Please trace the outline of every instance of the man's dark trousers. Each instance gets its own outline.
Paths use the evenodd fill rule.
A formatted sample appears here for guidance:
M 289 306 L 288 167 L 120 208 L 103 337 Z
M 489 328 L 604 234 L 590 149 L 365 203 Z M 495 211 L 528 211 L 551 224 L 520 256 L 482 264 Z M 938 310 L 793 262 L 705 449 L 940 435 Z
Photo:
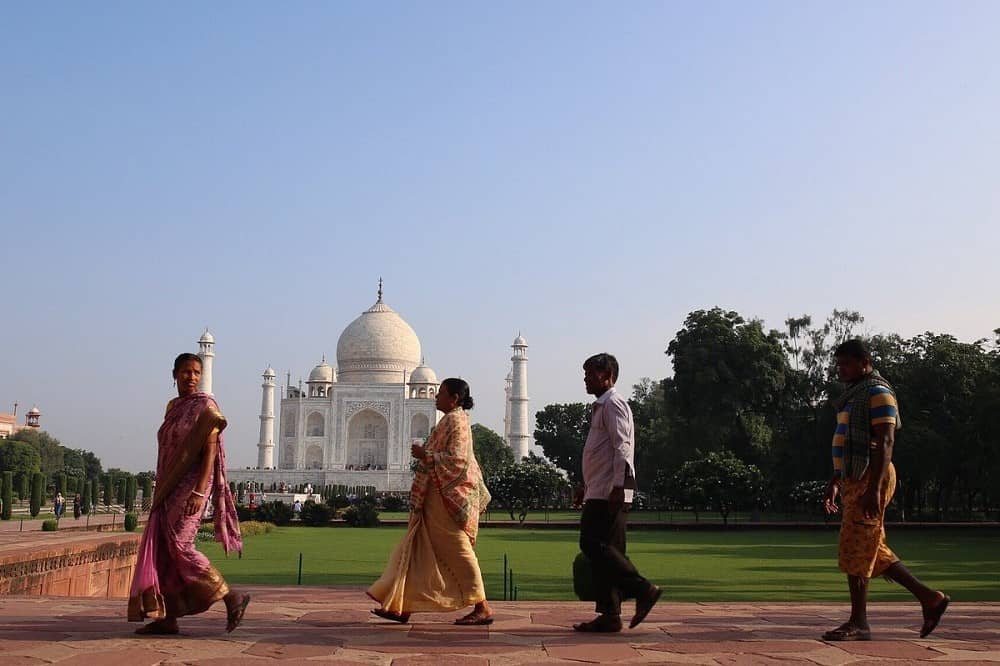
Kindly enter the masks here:
M 596 602 L 596 612 L 619 615 L 622 599 L 635 598 L 648 590 L 651 585 L 625 556 L 626 544 L 627 505 L 622 505 L 612 513 L 608 500 L 587 500 L 584 504 L 581 519 L 580 548 L 591 563 L 593 584 Z

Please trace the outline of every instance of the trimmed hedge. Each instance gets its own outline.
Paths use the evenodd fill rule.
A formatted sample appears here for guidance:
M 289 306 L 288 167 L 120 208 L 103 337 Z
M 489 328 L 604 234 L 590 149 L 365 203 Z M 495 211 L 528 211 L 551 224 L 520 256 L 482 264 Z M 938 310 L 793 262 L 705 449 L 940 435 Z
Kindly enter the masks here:
M 124 527 L 125 531 L 129 532 L 133 532 L 136 530 L 138 523 L 138 517 L 136 513 L 130 512 L 125 514 L 124 521 Z
M 42 524 L 42 531 L 48 531 L 46 532 L 56 531 L 58 528 L 58 521 L 54 519 L 45 519 Z

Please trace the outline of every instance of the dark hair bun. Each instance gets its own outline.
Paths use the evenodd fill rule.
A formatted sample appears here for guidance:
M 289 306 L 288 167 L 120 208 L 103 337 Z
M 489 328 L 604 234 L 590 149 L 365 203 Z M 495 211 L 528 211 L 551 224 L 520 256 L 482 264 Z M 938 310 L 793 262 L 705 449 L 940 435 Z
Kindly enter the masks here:
M 474 401 L 471 395 L 468 395 L 463 398 L 461 406 L 465 410 L 471 410 L 474 405 Z

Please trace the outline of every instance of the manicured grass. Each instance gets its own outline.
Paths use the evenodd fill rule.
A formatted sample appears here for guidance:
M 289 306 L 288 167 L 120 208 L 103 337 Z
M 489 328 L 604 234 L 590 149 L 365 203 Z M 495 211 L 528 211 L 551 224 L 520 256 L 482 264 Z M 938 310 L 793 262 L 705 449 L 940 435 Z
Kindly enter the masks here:
M 629 515 L 630 522 L 657 523 L 690 523 L 723 524 L 723 519 L 719 513 L 703 512 L 696 517 L 691 511 L 682 511 L 632 510 Z M 526 516 L 526 521 L 539 523 L 554 522 L 579 523 L 581 510 L 533 510 Z M 785 513 L 763 513 L 756 516 L 756 522 L 791 522 L 824 523 L 823 515 L 818 512 L 789 514 Z M 487 512 L 481 522 L 488 522 L 492 524 L 507 524 L 513 526 L 519 526 L 518 520 L 512 520 L 508 512 L 501 510 Z M 727 517 L 730 524 L 753 522 L 751 512 L 734 512 Z M 378 516 L 383 520 L 407 520 L 409 514 L 405 512 L 393 512 L 381 511 Z
M 629 555 L 646 577 L 666 587 L 668 599 L 688 601 L 846 601 L 846 581 L 836 566 L 836 531 L 719 531 L 634 531 L 629 534 Z M 217 543 L 200 543 L 200 547 L 232 584 L 296 584 L 299 552 L 303 554 L 303 585 L 368 585 L 380 575 L 393 546 L 404 534 L 403 528 L 328 528 L 286 527 L 267 535 L 248 537 L 243 558 L 225 557 Z M 957 601 L 1000 601 L 1000 530 L 986 529 L 955 530 L 931 529 L 889 532 L 889 544 L 915 574 L 931 586 L 946 590 Z M 578 551 L 576 531 L 491 528 L 482 530 L 476 548 L 490 597 L 502 598 L 502 561 L 507 553 L 521 600 L 573 600 L 571 564 Z M 903 588 L 878 579 L 871 584 L 872 600 L 906 600 L 911 598 Z

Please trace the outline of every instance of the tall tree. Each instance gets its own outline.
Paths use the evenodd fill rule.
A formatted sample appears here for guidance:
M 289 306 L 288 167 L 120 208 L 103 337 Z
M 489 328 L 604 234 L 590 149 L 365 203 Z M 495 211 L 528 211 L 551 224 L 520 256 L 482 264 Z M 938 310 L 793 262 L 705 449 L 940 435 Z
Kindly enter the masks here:
M 58 440 L 44 431 L 27 428 L 12 434 L 8 439 L 25 442 L 34 446 L 38 452 L 41 460 L 41 471 L 48 477 L 57 472 L 62 471 L 64 464 L 64 448 Z
M 759 460 L 770 452 L 773 420 L 782 410 L 781 400 L 789 369 L 781 334 L 776 331 L 765 332 L 759 320 L 746 320 L 735 312 L 715 308 L 691 312 L 665 352 L 673 359 L 674 376 L 668 386 L 668 399 L 676 400 L 679 427 L 690 454 L 727 449 L 748 460 Z
M 504 441 L 501 435 L 483 425 L 476 423 L 471 428 L 473 439 L 475 456 L 482 470 L 484 477 L 488 477 L 495 471 L 502 467 L 514 463 L 512 449 Z
M 582 451 L 590 427 L 590 407 L 582 402 L 568 404 L 549 404 L 536 414 L 536 428 L 534 432 L 535 443 L 541 447 L 546 458 L 563 470 L 573 484 L 579 484 L 582 480 Z

